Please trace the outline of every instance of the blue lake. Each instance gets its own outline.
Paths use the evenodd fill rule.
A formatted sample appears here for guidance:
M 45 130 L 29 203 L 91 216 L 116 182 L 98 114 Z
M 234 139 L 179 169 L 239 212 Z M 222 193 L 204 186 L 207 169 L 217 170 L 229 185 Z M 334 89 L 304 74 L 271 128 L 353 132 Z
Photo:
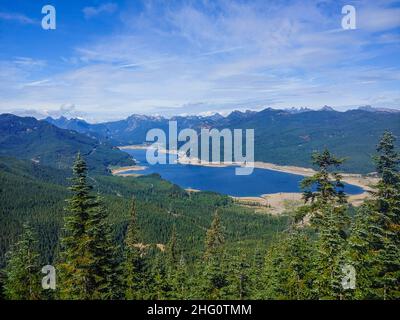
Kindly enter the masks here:
M 221 167 L 209 167 L 194 165 L 170 164 L 163 164 L 149 165 L 146 160 L 146 150 L 124 150 L 128 153 L 143 166 L 148 167 L 144 170 L 140 171 L 132 171 L 132 173 L 148 174 L 153 173 L 159 173 L 161 177 L 178 185 L 184 188 L 190 188 L 205 191 L 212 191 L 229 195 L 242 197 L 249 196 L 258 196 L 269 193 L 290 192 L 300 192 L 299 185 L 304 176 L 269 170 L 255 168 L 251 175 L 243 176 L 235 175 L 235 166 Z M 348 194 L 359 194 L 363 192 L 363 189 L 357 186 L 345 184 L 345 192 Z

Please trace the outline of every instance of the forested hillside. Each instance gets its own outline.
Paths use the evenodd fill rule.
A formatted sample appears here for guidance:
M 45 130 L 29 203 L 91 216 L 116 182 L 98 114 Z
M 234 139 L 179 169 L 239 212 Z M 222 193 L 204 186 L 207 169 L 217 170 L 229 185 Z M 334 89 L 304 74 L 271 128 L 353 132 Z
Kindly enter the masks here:
M 8 299 L 248 299 L 334 299 L 342 300 L 361 299 L 400 299 L 400 155 L 395 146 L 395 137 L 386 131 L 376 148 L 376 170 L 380 178 L 371 197 L 357 209 L 349 205 L 338 170 L 343 162 L 326 149 L 312 155 L 312 163 L 319 169 L 314 175 L 303 179 L 302 185 L 304 204 L 280 216 L 256 213 L 252 207 L 242 207 L 234 204 L 229 197 L 211 193 L 189 193 L 155 175 L 131 178 L 91 175 L 84 159 L 79 153 L 74 163 L 72 178 L 66 183 L 62 181 L 67 171 L 57 171 L 26 161 L 2 158 L 0 163 L 1 249 L 3 270 L 1 281 L 4 297 Z M 42 264 L 54 263 L 57 271 L 57 288 L 53 291 L 44 291 L 40 286 L 40 271 Z
M 88 180 L 93 186 L 95 191 L 103 196 L 106 206 L 112 213 L 109 218 L 113 226 L 115 239 L 121 241 L 129 219 L 131 200 L 135 196 L 138 213 L 138 223 L 142 231 L 141 241 L 146 244 L 167 244 L 173 226 L 176 226 L 189 260 L 200 254 L 205 233 L 214 211 L 219 207 L 226 227 L 228 243 L 239 241 L 245 246 L 255 247 L 259 244 L 267 242 L 286 226 L 286 217 L 278 218 L 255 214 L 253 210 L 235 205 L 229 197 L 208 192 L 189 193 L 155 175 L 125 178 L 101 175 L 89 175 Z M 54 253 L 65 213 L 65 200 L 69 194 L 67 187 L 71 184 L 68 179 L 71 175 L 70 170 L 59 170 L 26 161 L 0 157 L 0 263 L 4 266 L 4 255 L 21 231 L 23 222 L 28 220 L 39 234 L 42 262 L 53 263 Z
M 400 136 L 400 112 L 395 113 L 383 112 L 371 112 L 359 110 L 351 110 L 344 112 L 328 110 L 302 112 L 294 114 L 270 109 L 266 109 L 249 118 L 244 122 L 236 120 L 228 124 L 232 128 L 255 128 L 255 156 L 257 160 L 285 165 L 289 164 L 301 166 L 310 166 L 309 155 L 315 151 L 322 151 L 325 147 L 335 154 L 346 155 L 347 161 L 341 166 L 341 170 L 356 173 L 364 173 L 373 172 L 375 168 L 371 157 L 375 152 L 375 147 L 385 130 L 389 130 L 396 136 Z
M 86 136 L 75 131 L 61 129 L 44 121 L 39 121 L 34 118 L 26 117 L 19 117 L 9 114 L 2 114 L 0 117 L 0 155 L 14 157 L 21 159 L 27 159 L 45 166 L 49 166 L 60 169 L 70 168 L 73 162 L 75 155 L 79 151 L 86 157 L 90 170 L 94 170 L 100 173 L 107 173 L 109 165 L 130 165 L 134 163 L 127 154 L 106 143 L 99 141 L 95 138 Z

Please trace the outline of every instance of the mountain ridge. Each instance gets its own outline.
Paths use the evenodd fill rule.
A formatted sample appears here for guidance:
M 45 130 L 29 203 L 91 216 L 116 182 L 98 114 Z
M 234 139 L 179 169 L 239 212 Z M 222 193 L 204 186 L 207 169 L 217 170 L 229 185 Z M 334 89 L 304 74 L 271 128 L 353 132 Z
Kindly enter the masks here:
M 20 117 L 10 114 L 0 114 L 0 155 L 14 157 L 20 159 L 27 159 L 33 162 L 38 163 L 60 169 L 70 168 L 77 153 L 80 152 L 87 158 L 89 169 L 93 171 L 108 173 L 109 171 L 108 167 L 112 165 L 132 165 L 134 162 L 127 154 L 104 142 L 94 137 L 90 137 L 73 130 L 63 129 L 49 123 L 43 120 L 38 120 L 32 117 Z
M 50 120 L 53 124 L 63 126 L 70 129 L 78 126 L 82 133 L 92 136 L 97 136 L 115 146 L 145 143 L 147 130 L 158 128 L 168 132 L 168 121 L 173 120 L 178 121 L 178 129 L 191 128 L 199 132 L 201 128 L 255 129 L 255 160 L 283 165 L 310 166 L 310 156 L 313 152 L 328 148 L 339 156 L 345 155 L 349 157 L 343 167 L 345 172 L 368 173 L 374 170 L 373 164 L 371 160 L 375 147 L 384 131 L 390 129 L 396 136 L 400 136 L 400 113 L 381 109 L 361 108 L 341 112 L 326 106 L 319 110 L 301 109 L 297 113 L 292 109 L 288 110 L 267 108 L 258 112 L 252 111 L 235 111 L 225 117 L 201 116 L 177 116 L 170 118 L 137 115 L 133 115 L 124 120 L 94 124 L 82 124 L 80 119 L 64 123 L 54 120 Z

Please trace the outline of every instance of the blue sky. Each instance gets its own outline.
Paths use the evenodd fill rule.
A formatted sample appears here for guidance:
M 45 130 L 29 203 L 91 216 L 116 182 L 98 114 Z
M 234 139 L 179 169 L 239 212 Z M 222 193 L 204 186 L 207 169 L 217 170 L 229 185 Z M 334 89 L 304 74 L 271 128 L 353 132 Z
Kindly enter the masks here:
M 249 109 L 299 107 L 318 108 L 327 104 L 341 111 L 363 105 L 400 109 L 400 1 L 385 0 L 363 1 L 316 1 L 298 0 L 288 1 L 245 0 L 147 1 L 0 0 L 0 112 L 12 112 L 25 115 L 80 116 L 92 121 L 120 119 L 134 113 L 170 115 L 175 114 L 206 114 L 210 112 L 226 113 L 234 109 Z M 42 30 L 41 25 L 41 7 L 47 4 L 54 5 L 57 13 L 57 30 Z M 356 7 L 357 30 L 341 29 L 342 7 L 347 4 Z

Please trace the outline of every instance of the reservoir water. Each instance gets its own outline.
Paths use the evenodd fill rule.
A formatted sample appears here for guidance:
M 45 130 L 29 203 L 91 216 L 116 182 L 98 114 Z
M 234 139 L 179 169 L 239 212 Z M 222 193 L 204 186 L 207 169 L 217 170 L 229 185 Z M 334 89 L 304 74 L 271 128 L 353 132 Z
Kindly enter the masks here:
M 195 165 L 173 164 L 163 164 L 149 165 L 146 159 L 146 150 L 139 149 L 133 150 L 124 150 L 137 160 L 139 165 L 147 167 L 144 171 L 132 171 L 132 173 L 148 174 L 155 173 L 160 174 L 162 178 L 174 183 L 183 188 L 190 188 L 205 191 L 212 191 L 224 194 L 241 197 L 252 196 L 259 196 L 263 194 L 285 192 L 300 192 L 300 183 L 304 176 L 264 169 L 255 168 L 252 174 L 247 176 L 241 176 L 235 175 L 235 166 L 221 167 L 210 167 Z M 345 192 L 348 194 L 359 194 L 363 192 L 363 189 L 357 186 L 345 184 Z

